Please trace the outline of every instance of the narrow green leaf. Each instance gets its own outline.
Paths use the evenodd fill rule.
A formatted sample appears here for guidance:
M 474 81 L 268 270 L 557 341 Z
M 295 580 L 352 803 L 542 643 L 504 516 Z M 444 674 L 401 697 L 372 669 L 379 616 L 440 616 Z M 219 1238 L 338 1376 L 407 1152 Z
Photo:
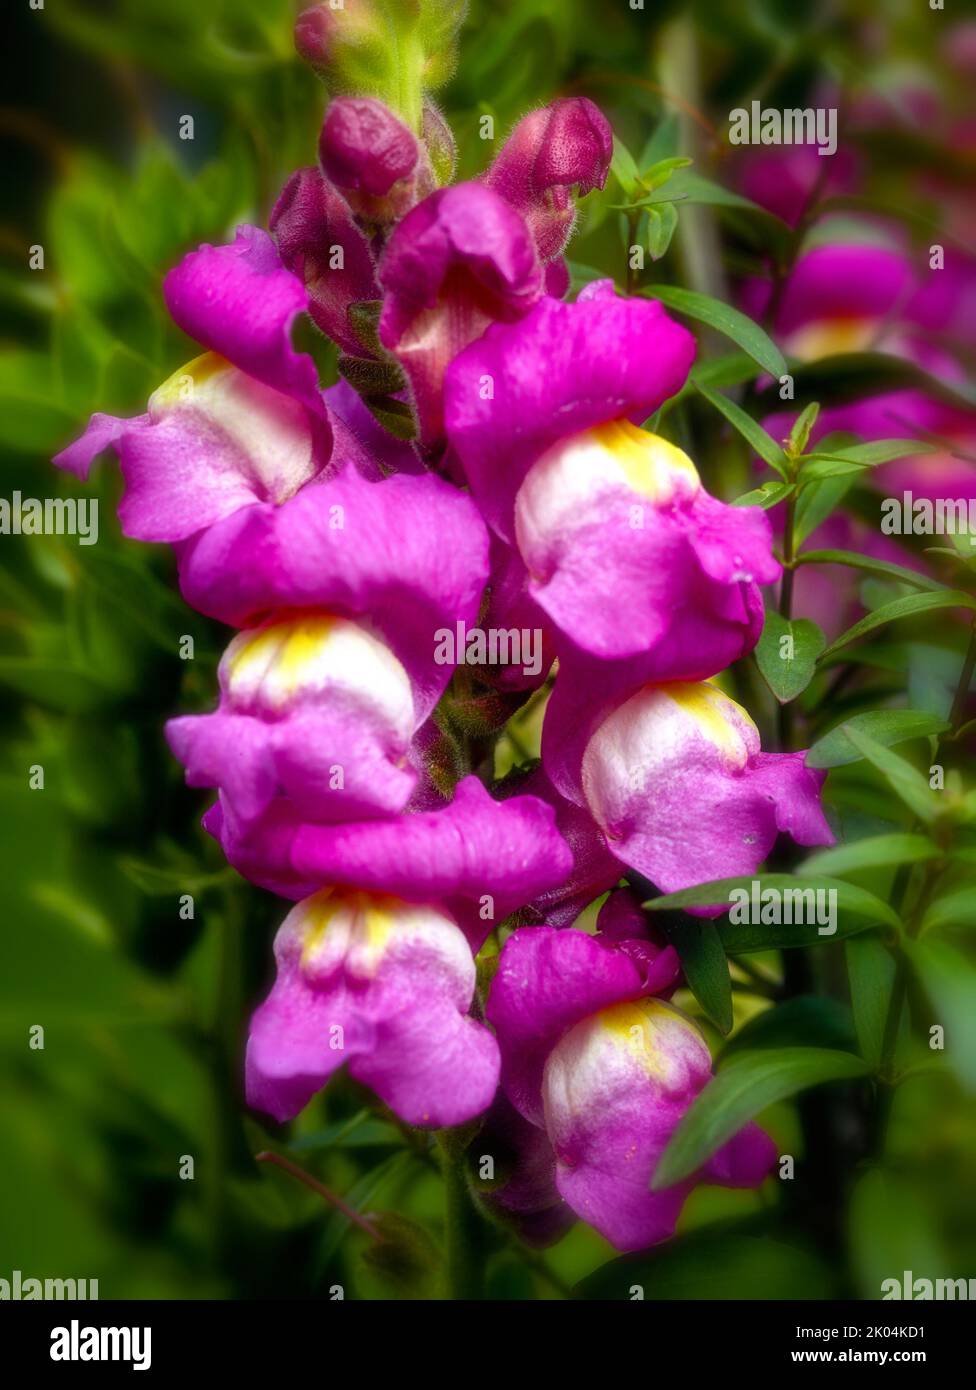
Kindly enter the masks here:
M 937 1014 L 935 1021 L 944 1028 L 944 1056 L 968 1092 L 976 1092 L 976 968 L 971 958 L 951 943 L 931 936 L 905 943 L 906 952 Z
M 712 406 L 720 412 L 747 441 L 759 456 L 785 479 L 786 459 L 783 449 L 742 408 L 728 398 L 711 389 L 699 379 L 695 381 L 696 389 Z
M 847 737 L 862 754 L 883 775 L 890 786 L 913 813 L 927 824 L 936 818 L 938 803 L 924 776 L 902 757 L 860 730 L 847 727 Z
M 680 957 L 687 984 L 706 1015 L 724 1035 L 732 1028 L 733 1016 L 731 983 L 728 964 L 720 933 L 713 923 L 691 918 L 677 924 L 666 926 L 665 933 Z
M 732 505 L 739 506 L 760 506 L 764 511 L 768 509 L 789 497 L 795 490 L 794 484 L 783 481 L 770 481 L 758 488 L 744 494 L 734 500 Z
M 865 933 L 846 940 L 845 950 L 853 1013 L 861 1054 L 872 1070 L 877 1070 L 881 1062 L 883 1041 L 889 1003 L 895 972 L 895 961 L 875 933 Z
M 721 301 L 700 292 L 672 286 L 652 285 L 639 292 L 663 302 L 669 308 L 706 324 L 730 339 L 745 351 L 765 370 L 777 378 L 787 373 L 787 363 L 782 354 L 763 329 L 744 314 Z
M 957 891 L 951 892 L 933 902 L 927 910 L 923 919 L 922 928 L 923 933 L 935 929 L 959 926 L 976 927 L 976 887 L 964 887 Z
M 639 176 L 637 166 L 629 150 L 618 137 L 614 136 L 611 169 L 627 198 L 632 199 L 637 191 Z
M 938 858 L 941 852 L 938 846 L 925 836 L 903 833 L 894 833 L 874 836 L 818 852 L 806 860 L 802 867 L 804 872 L 814 874 L 841 875 L 880 867 L 921 862 Z
M 749 913 L 755 917 L 752 905 L 753 884 L 759 899 L 767 888 L 779 893 L 834 890 L 839 911 L 863 918 L 876 924 L 887 924 L 898 930 L 901 926 L 900 918 L 889 905 L 865 889 L 831 877 L 767 873 L 760 875 L 745 875 L 715 880 L 651 899 L 643 904 L 647 910 L 655 911 L 705 906 L 729 906 L 732 902 L 731 893 L 745 890 L 750 894 Z M 731 922 L 722 928 L 723 940 L 727 954 L 807 943 L 791 939 L 802 931 L 798 923 L 764 924 Z M 827 934 L 819 935 L 818 925 L 812 924 L 812 941 L 825 941 Z M 839 927 L 837 937 L 846 934 Z M 740 940 L 750 944 L 739 945 Z
M 889 439 L 858 445 L 853 445 L 834 452 L 814 452 L 807 456 L 809 461 L 840 461 L 856 463 L 865 466 L 873 466 L 911 455 L 928 454 L 933 453 L 933 445 L 929 442 L 911 439 Z
M 818 402 L 812 402 L 804 408 L 794 424 L 789 437 L 789 446 L 792 453 L 796 455 L 802 455 L 807 445 L 812 429 L 815 424 L 820 412 L 820 406 Z
M 825 549 L 803 552 L 797 558 L 797 564 L 837 564 L 863 570 L 870 574 L 898 581 L 919 589 L 935 592 L 948 592 L 945 586 L 926 575 L 907 568 L 855 552 L 840 550 Z
M 647 243 L 650 256 L 653 261 L 659 260 L 666 254 L 678 224 L 678 216 L 673 203 L 664 203 L 658 208 L 648 209 L 648 224 Z
M 950 727 L 944 718 L 923 711 L 901 710 L 880 710 L 858 714 L 833 729 L 813 744 L 807 754 L 806 765 L 812 768 L 824 769 L 845 765 L 859 761 L 863 755 L 848 736 L 848 730 L 867 734 L 877 743 L 886 747 L 917 738 L 940 735 Z
M 811 1046 L 853 1051 L 858 1045 L 851 1011 L 846 1004 L 828 996 L 802 995 L 784 1001 L 753 1016 L 726 1042 L 720 1054 L 720 1064 L 737 1053 L 768 1048 Z
M 816 1085 L 863 1076 L 868 1070 L 863 1060 L 847 1052 L 802 1047 L 735 1055 L 707 1085 L 682 1118 L 658 1165 L 650 1186 L 655 1192 L 671 1186 L 699 1170 L 717 1150 L 755 1116 L 773 1104 Z
M 896 599 L 878 608 L 855 624 L 832 643 L 822 654 L 820 659 L 825 660 L 866 634 L 894 621 L 941 609 L 960 608 L 976 611 L 976 600 L 966 593 L 956 590 L 943 590 L 939 592 L 915 594 Z
M 794 699 L 808 686 L 816 671 L 817 658 L 826 644 L 826 638 L 816 623 L 807 619 L 786 619 L 774 609 L 768 609 L 763 630 L 755 650 L 756 661 L 763 678 L 778 701 L 784 704 Z
M 812 486 L 804 487 L 799 493 L 794 515 L 794 547 L 798 549 L 817 528 L 830 516 L 843 500 L 852 485 L 853 480 L 847 476 L 823 480 Z

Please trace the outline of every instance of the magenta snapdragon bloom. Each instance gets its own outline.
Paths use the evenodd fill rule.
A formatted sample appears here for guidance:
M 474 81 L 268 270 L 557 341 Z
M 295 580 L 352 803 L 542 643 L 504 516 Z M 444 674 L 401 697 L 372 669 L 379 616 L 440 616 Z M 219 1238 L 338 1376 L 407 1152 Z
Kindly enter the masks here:
M 432 191 L 434 181 L 429 162 L 413 132 L 382 102 L 372 97 L 338 97 L 327 107 L 319 142 L 319 156 L 322 169 L 328 180 L 340 190 L 356 216 L 368 224 L 385 224 L 400 218 L 421 197 Z
M 580 196 L 605 185 L 613 152 L 613 133 L 607 120 L 593 102 L 585 98 L 563 98 L 523 116 L 486 173 L 483 181 L 520 213 L 528 225 L 542 262 L 551 262 L 563 251 L 572 233 L 576 218 L 575 188 Z
M 562 883 L 573 868 L 573 854 L 557 828 L 554 807 L 532 794 L 523 794 L 497 802 L 477 778 L 469 775 L 459 782 L 450 803 L 430 809 L 408 809 L 401 814 L 329 823 L 304 821 L 287 798 L 275 799 L 261 818 L 242 827 L 224 796 L 204 817 L 204 826 L 219 840 L 230 863 L 246 878 L 294 900 L 335 884 L 388 894 L 416 903 L 442 901 L 461 925 L 476 951 L 496 925 L 520 906 Z
M 788 833 L 801 845 L 830 844 L 834 838 L 821 810 L 820 793 L 825 774 L 805 767 L 805 753 L 771 754 L 762 752 L 757 728 L 745 710 L 709 682 L 645 685 L 611 711 L 588 737 L 580 731 L 571 693 L 561 698 L 559 676 L 543 730 L 543 761 L 562 794 L 585 806 L 602 833 L 608 850 L 624 865 L 636 870 L 666 893 L 706 881 L 755 872 L 771 850 L 779 832 Z M 696 909 L 704 915 L 716 915 L 723 908 Z
M 672 1235 L 685 1199 L 699 1181 L 744 1188 L 759 1185 L 771 1170 L 777 1153 L 769 1137 L 750 1123 L 722 1147 L 696 1176 L 656 1193 L 649 1186 L 659 1160 L 681 1118 L 711 1077 L 711 1060 L 705 1040 L 693 1022 L 658 994 L 675 980 L 672 948 L 656 949 L 650 939 L 639 942 L 644 954 L 636 958 L 619 942 L 608 943 L 580 932 L 538 927 L 517 930 L 505 944 L 489 996 L 486 1014 L 495 1030 L 501 1055 L 503 1090 L 516 1111 L 547 1134 L 554 1156 L 556 1189 L 572 1210 L 623 1251 L 645 1248 Z M 543 1209 L 549 1200 L 537 1181 L 538 1202 Z
M 750 589 L 779 575 L 767 520 L 759 509 L 728 507 L 705 493 L 691 460 L 676 446 L 635 426 L 683 386 L 694 355 L 694 340 L 652 300 L 617 298 L 609 281 L 588 288 L 573 305 L 546 298 L 518 323 L 496 325 L 452 362 L 444 382 L 448 436 L 485 517 L 498 534 L 517 546 L 529 574 L 528 592 L 572 645 L 603 659 L 648 657 L 659 649 L 667 664 L 644 672 L 644 679 L 715 673 L 755 641 Z M 701 618 L 694 633 L 681 629 L 690 595 Z M 700 640 L 709 624 L 728 639 L 704 651 Z
M 242 227 L 230 246 L 202 246 L 168 274 L 163 285 L 167 305 L 176 323 L 207 350 L 178 371 L 151 396 L 146 414 L 127 420 L 96 413 L 81 438 L 57 455 L 53 463 L 86 479 L 94 457 L 110 446 L 117 450 L 126 487 L 118 512 L 125 535 L 141 540 L 181 542 L 236 512 L 260 504 L 280 505 L 334 465 L 334 459 L 355 455 L 357 444 L 323 403 L 313 359 L 292 349 L 289 333 L 294 319 L 306 308 L 307 298 L 301 283 L 282 266 L 270 237 L 256 228 Z
M 325 821 L 396 812 L 406 804 L 417 782 L 408 757 L 412 739 L 428 717 L 451 677 L 453 666 L 437 661 L 436 632 L 476 622 L 488 568 L 488 536 L 469 498 L 433 476 L 398 476 L 371 484 L 352 467 L 338 477 L 316 484 L 280 507 L 256 506 L 231 516 L 186 547 L 180 559 L 184 596 L 203 612 L 245 629 L 231 643 L 220 665 L 221 700 L 217 712 L 171 720 L 167 732 L 176 756 L 185 764 L 190 785 L 219 787 L 240 827 L 263 814 L 273 797 L 289 796 L 300 816 Z M 435 534 L 452 538 L 449 553 L 442 557 L 430 542 Z
M 379 332 L 381 344 L 397 358 L 407 377 L 423 444 L 437 444 L 443 433 L 443 380 L 448 364 L 492 322 L 520 319 L 545 292 L 544 275 L 530 232 L 523 220 L 501 196 L 479 183 L 464 183 L 436 191 L 411 210 L 394 229 L 381 261 L 379 274 L 384 296 Z
M 468 1016 L 475 988 L 475 965 L 467 941 L 449 914 L 437 906 L 408 904 L 390 896 L 327 889 L 299 903 L 289 914 L 274 940 L 278 975 L 271 993 L 252 1018 L 247 1050 L 246 1087 L 248 1103 L 282 1122 L 295 1116 L 343 1063 L 407 1124 L 435 1128 L 460 1124 L 485 1111 L 495 1094 L 499 1070 L 498 1047 L 489 1030 Z
M 976 283 L 950 270 L 922 272 L 913 258 L 896 243 L 889 245 L 833 243 L 815 246 L 800 257 L 789 278 L 777 309 L 774 326 L 779 344 L 786 354 L 808 364 L 830 355 L 875 350 L 903 357 L 951 380 L 965 375 L 958 361 L 935 342 L 930 335 L 947 332 L 957 318 L 960 293 L 968 299 L 971 310 Z M 753 282 L 745 288 L 745 307 L 754 317 L 762 318 L 771 290 L 767 282 Z
M 818 200 L 854 192 L 859 184 L 858 161 L 850 150 L 840 148 L 829 158 L 822 157 L 814 146 L 799 144 L 790 146 L 748 148 L 737 162 L 738 185 L 743 194 L 794 228 L 809 209 L 814 195 Z
M 286 183 L 272 211 L 269 224 L 283 263 L 307 289 L 309 315 L 321 330 L 351 356 L 368 356 L 366 344 L 357 332 L 349 311 L 356 305 L 377 300 L 379 296 L 373 255 L 367 238 L 358 225 L 347 201 L 318 168 L 299 168 Z

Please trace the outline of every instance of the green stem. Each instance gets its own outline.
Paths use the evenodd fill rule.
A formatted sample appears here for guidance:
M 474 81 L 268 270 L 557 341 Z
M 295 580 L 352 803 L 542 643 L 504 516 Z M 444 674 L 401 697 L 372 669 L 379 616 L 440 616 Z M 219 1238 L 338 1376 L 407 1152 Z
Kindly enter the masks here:
M 882 1151 L 898 1078 L 894 1067 L 903 1011 L 907 996 L 909 971 L 905 954 L 899 953 L 884 1028 L 878 1078 L 878 1089 L 874 1128 L 873 1150 L 878 1154 Z M 976 666 L 976 621 L 971 625 L 970 636 L 950 714 L 948 737 L 952 738 L 963 725 L 970 688 Z M 941 875 L 941 867 L 928 866 L 905 933 L 914 938 L 924 916 L 924 912 Z M 893 905 L 901 913 L 907 895 L 911 874 L 909 867 L 903 864 L 899 869 L 892 888 Z M 934 761 L 938 761 L 940 744 L 936 745 Z
M 455 1154 L 450 1146 L 441 1142 L 445 1196 L 445 1234 L 447 1265 L 447 1296 L 454 1301 L 476 1300 L 481 1297 L 481 1271 L 478 1261 L 481 1238 L 480 1222 L 472 1202 L 465 1171 L 463 1152 Z
M 783 545 L 783 571 L 779 602 L 779 612 L 788 622 L 791 618 L 792 611 L 795 565 L 795 516 L 796 496 L 794 492 L 787 500 Z M 793 713 L 791 701 L 777 705 L 777 728 L 779 748 L 783 752 L 791 752 L 793 739 Z

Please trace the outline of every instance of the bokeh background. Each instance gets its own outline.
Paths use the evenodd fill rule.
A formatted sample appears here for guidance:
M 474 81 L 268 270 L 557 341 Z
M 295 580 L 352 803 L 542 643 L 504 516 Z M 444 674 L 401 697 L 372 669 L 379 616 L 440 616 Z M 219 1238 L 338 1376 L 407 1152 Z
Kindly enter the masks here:
M 122 541 L 116 523 L 117 469 L 95 471 L 101 533 L 97 546 L 79 547 L 73 537 L 0 537 L 0 892 L 0 1275 L 99 1278 L 102 1297 L 212 1298 L 322 1296 L 340 1282 L 351 1296 L 421 1296 L 436 1289 L 442 1194 L 431 1152 L 342 1080 L 286 1131 L 268 1132 L 241 1104 L 241 1055 L 246 1018 L 270 979 L 270 938 L 282 905 L 238 879 L 197 824 L 206 799 L 187 790 L 161 736 L 165 718 L 211 701 L 223 633 L 179 602 L 169 550 Z M 0 441 L 4 495 L 53 496 L 77 490 L 47 463 L 96 409 L 137 414 L 151 391 L 195 351 L 166 318 L 160 291 L 162 274 L 199 240 L 226 241 L 239 221 L 263 222 L 290 170 L 313 159 L 325 96 L 292 51 L 292 0 L 52 0 L 41 10 L 10 3 L 0 132 L 5 148 L 0 217 Z M 976 142 L 963 139 L 973 72 L 974 35 L 922 3 L 811 3 L 727 0 L 631 6 L 624 0 L 472 0 L 457 75 L 440 95 L 459 142 L 462 175 L 478 172 L 518 115 L 558 94 L 583 93 L 601 104 L 632 151 L 694 154 L 698 171 L 732 189 L 740 175 L 725 137 L 729 110 L 759 97 L 766 105 L 804 105 L 814 92 L 839 89 L 881 114 L 849 138 L 861 161 L 860 190 L 919 247 L 952 215 L 954 236 L 964 237 Z M 780 1246 L 764 1227 L 761 1251 L 716 1281 L 716 1246 L 695 1247 L 695 1234 L 720 1222 L 763 1219 L 766 1197 L 699 1190 L 683 1217 L 685 1262 L 657 1267 L 661 1297 L 876 1295 L 880 1279 L 907 1268 L 944 1277 L 976 1275 L 976 1212 L 972 1198 L 976 1119 L 956 1076 L 938 1073 L 901 1089 L 892 1128 L 893 1162 L 886 1171 L 835 1177 L 836 1222 L 822 1246 Z M 735 208 L 683 208 L 674 239 L 653 277 L 724 296 L 767 250 L 772 226 Z M 499 1237 L 484 1253 L 493 1297 L 561 1298 L 614 1254 L 595 1234 L 580 1225 L 553 1250 L 529 1257 Z M 948 623 L 905 641 L 878 668 L 885 695 L 913 684 L 943 706 L 958 672 L 961 634 Z M 401 1237 L 382 1261 L 344 1215 L 300 1183 L 253 1160 L 266 1147 L 286 1154 L 361 1211 L 380 1212 Z M 572 259 L 625 279 L 614 182 L 587 201 Z M 730 497 L 748 487 L 748 460 L 722 442 L 715 420 L 690 409 L 679 422 L 712 489 Z M 842 982 L 824 970 L 831 1006 L 817 1024 L 845 1040 L 852 1030 Z M 785 1104 L 765 1118 L 786 1152 L 800 1144 L 796 1111 Z M 885 794 L 867 787 L 857 813 L 883 823 Z M 477 138 L 482 115 L 496 117 L 495 147 Z M 334 370 L 327 345 L 310 340 L 327 381 Z M 29 247 L 44 247 L 44 270 L 28 270 Z M 28 769 L 44 766 L 44 790 L 29 789 Z M 194 139 L 178 138 L 182 116 L 193 115 Z M 44 1049 L 27 1046 L 32 1026 L 44 1027 Z M 195 660 L 178 657 L 184 636 L 194 637 Z M 820 391 L 842 388 L 822 372 Z M 756 1010 L 740 1000 L 739 1025 Z

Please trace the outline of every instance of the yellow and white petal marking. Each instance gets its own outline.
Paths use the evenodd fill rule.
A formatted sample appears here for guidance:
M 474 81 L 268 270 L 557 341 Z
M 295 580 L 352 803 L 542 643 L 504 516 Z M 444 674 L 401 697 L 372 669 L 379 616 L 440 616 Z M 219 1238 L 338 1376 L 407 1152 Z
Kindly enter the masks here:
M 830 356 L 866 351 L 874 344 L 880 327 L 880 321 L 874 317 L 858 317 L 852 316 L 817 320 L 797 329 L 787 337 L 783 345 L 786 354 L 805 363 L 812 363 Z
M 281 504 L 318 473 L 313 437 L 306 409 L 298 402 L 247 375 L 218 354 L 206 353 L 181 367 L 153 393 L 147 407 L 153 424 L 182 414 L 201 437 L 201 449 L 206 447 L 207 436 L 212 437 L 214 448 L 230 452 L 243 475 L 252 482 L 259 499 Z
M 706 1082 L 711 1070 L 711 1057 L 700 1029 L 675 1006 L 653 997 L 613 1005 L 582 1020 L 562 1038 L 548 1058 L 544 1074 L 543 1099 L 547 1125 L 551 1135 L 565 1130 L 567 1120 L 603 1106 L 615 1091 L 632 1089 L 637 1076 L 646 1078 L 662 1096 L 693 1094 Z
M 590 503 L 604 491 L 623 488 L 654 505 L 665 506 L 677 495 L 693 496 L 701 486 L 694 464 L 684 452 L 661 437 L 640 429 L 625 420 L 616 420 L 576 434 L 558 442 L 535 462 L 522 484 L 516 500 L 516 526 L 520 544 L 552 533 L 564 525 L 577 525 Z
M 353 889 L 328 888 L 299 903 L 286 918 L 281 930 L 281 950 L 298 952 L 299 969 L 311 981 L 329 979 L 341 965 L 348 978 L 365 984 L 375 978 L 383 963 L 397 956 L 413 961 L 428 980 L 442 979 L 447 994 L 462 1007 L 467 1008 L 475 988 L 475 964 L 465 937 L 451 917 L 432 906 L 411 904 L 392 896 Z
M 257 710 L 275 714 L 293 703 L 315 701 L 323 696 L 351 695 L 362 708 L 375 712 L 399 742 L 406 745 L 414 732 L 415 716 L 410 678 L 401 663 L 385 644 L 353 621 L 319 612 L 302 612 L 238 634 L 229 645 L 220 663 L 220 682 L 233 707 L 240 711 Z
M 625 789 L 641 794 L 655 787 L 676 791 L 684 774 L 690 734 L 698 733 L 716 749 L 730 772 L 741 771 L 760 746 L 758 730 L 746 711 L 710 682 L 673 684 L 647 685 L 614 711 L 596 730 L 586 747 L 582 762 L 582 788 L 591 811 L 603 828 L 608 830 Z

